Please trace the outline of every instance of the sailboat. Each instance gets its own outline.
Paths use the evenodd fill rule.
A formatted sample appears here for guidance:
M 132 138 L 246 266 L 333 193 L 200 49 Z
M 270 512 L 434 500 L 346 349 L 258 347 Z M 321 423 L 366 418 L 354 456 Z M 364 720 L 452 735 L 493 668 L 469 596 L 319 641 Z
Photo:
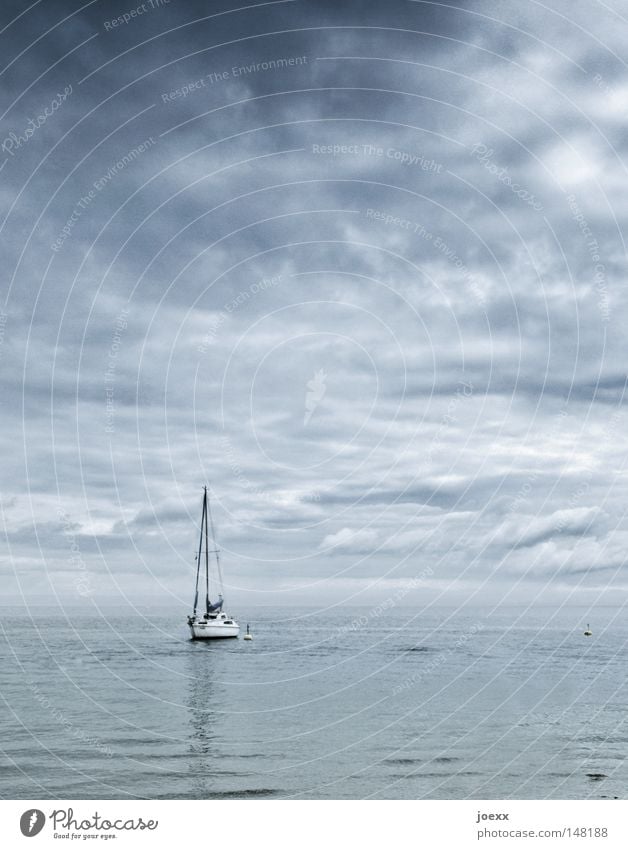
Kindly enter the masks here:
M 206 486 L 204 488 L 201 525 L 197 564 L 195 592 L 193 614 L 188 616 L 188 625 L 190 629 L 192 639 L 210 639 L 239 637 L 239 624 L 230 616 L 223 612 L 224 601 L 219 551 L 216 545 L 214 526 Z M 209 596 L 209 561 L 208 518 L 211 531 L 213 546 L 211 553 L 215 555 L 220 592 L 217 602 L 211 603 Z M 198 610 L 200 576 L 204 542 L 205 552 L 204 560 L 205 566 L 205 613 L 201 615 Z

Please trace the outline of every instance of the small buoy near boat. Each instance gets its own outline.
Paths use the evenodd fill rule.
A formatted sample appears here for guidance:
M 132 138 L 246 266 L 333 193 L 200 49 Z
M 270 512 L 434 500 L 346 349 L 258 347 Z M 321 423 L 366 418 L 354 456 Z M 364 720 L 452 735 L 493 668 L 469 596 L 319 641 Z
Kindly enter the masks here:
M 584 636 L 592 636 L 592 631 L 590 630 L 590 626 L 588 623 L 586 629 L 584 632 Z
M 246 633 L 243 638 L 245 640 L 251 641 L 253 639 L 251 634 L 250 633 L 250 627 L 248 623 Z

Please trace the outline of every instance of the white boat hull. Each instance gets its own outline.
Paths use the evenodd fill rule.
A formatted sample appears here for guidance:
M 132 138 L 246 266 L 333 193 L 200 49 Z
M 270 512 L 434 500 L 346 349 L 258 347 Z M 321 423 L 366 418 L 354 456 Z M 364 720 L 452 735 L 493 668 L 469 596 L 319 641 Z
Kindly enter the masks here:
M 239 625 L 235 621 L 231 624 L 225 624 L 219 621 L 197 621 L 189 625 L 192 639 L 212 639 L 235 638 L 239 637 Z

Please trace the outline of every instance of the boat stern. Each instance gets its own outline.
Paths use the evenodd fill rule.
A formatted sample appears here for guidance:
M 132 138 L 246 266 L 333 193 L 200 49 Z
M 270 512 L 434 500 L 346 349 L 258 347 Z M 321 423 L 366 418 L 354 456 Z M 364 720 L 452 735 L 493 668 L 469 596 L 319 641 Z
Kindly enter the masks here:
M 240 629 L 239 625 L 232 617 L 222 614 L 218 616 L 200 617 L 188 617 L 188 624 L 192 639 L 207 639 L 238 638 Z

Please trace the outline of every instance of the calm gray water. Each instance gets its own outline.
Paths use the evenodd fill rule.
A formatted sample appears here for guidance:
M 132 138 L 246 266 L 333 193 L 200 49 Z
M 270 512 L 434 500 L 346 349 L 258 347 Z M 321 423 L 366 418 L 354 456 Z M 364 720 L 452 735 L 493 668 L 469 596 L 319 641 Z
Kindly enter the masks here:
M 1 615 L 0 796 L 4 798 L 449 798 L 626 798 L 628 787 L 626 653 L 628 627 L 621 609 L 601 608 L 589 617 L 595 636 L 583 638 L 586 612 L 538 608 L 523 615 L 519 609 L 448 611 L 346 609 L 325 613 L 262 609 L 238 611 L 241 623 L 250 620 L 255 641 L 190 642 L 183 624 L 186 612 L 125 614 L 43 612 L 33 620 L 5 608 Z

